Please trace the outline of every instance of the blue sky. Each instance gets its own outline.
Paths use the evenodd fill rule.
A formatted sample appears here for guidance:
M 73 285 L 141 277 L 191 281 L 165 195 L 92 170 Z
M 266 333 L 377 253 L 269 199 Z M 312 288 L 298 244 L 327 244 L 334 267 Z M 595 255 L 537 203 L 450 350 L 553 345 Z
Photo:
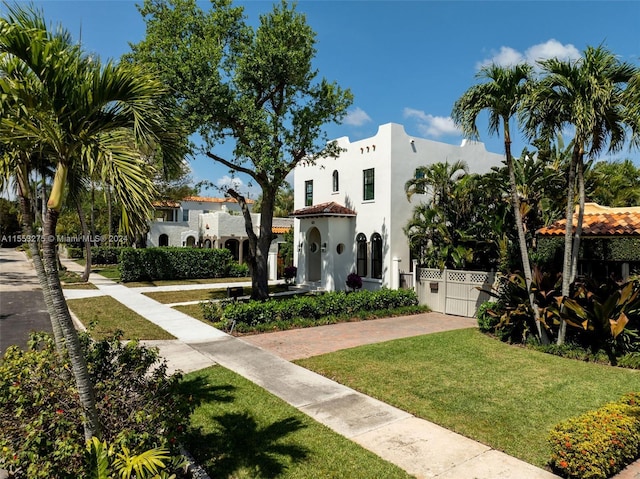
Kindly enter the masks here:
M 482 64 L 492 62 L 503 64 L 554 56 L 574 58 L 588 46 L 604 45 L 625 61 L 640 64 L 640 1 L 365 1 L 301 0 L 297 7 L 317 34 L 317 55 L 314 63 L 320 75 L 354 92 L 354 103 L 342 125 L 326 127 L 330 138 L 348 136 L 352 141 L 375 135 L 378 125 L 390 122 L 403 124 L 408 134 L 459 145 L 462 138 L 452 125 L 450 114 L 454 101 L 476 81 L 475 75 Z M 47 21 L 55 25 L 62 24 L 77 39 L 81 38 L 85 49 L 105 59 L 117 59 L 129 50 L 129 42 L 136 43 L 144 37 L 145 25 L 133 2 L 120 0 L 86 1 L 44 0 L 33 4 L 43 9 Z M 206 179 L 218 184 L 228 176 L 227 169 L 206 158 L 196 158 L 191 162 L 193 182 Z M 273 1 L 254 0 L 236 3 L 244 6 L 249 23 L 256 24 L 259 14 L 271 11 Z M 489 137 L 483 121 L 480 125 L 481 139 L 490 151 L 502 153 L 503 145 L 500 137 Z M 519 134 L 514 137 L 513 152 L 517 155 L 526 144 Z M 630 157 L 640 165 L 640 154 L 626 150 L 614 157 L 623 158 Z M 202 8 L 208 8 L 209 2 L 201 2 Z

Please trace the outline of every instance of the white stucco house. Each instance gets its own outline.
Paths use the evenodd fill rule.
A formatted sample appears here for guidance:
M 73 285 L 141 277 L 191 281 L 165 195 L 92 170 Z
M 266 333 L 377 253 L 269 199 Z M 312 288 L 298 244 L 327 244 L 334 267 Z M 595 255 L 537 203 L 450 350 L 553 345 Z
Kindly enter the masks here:
M 439 162 L 463 160 L 468 163 L 471 173 L 486 173 L 494 166 L 502 166 L 504 155 L 488 152 L 483 143 L 465 141 L 459 146 L 409 136 L 402 125 L 390 123 L 379 126 L 376 136 L 352 142 L 346 136 L 335 140 L 344 151 L 336 158 L 324 158 L 312 165 L 302 164 L 296 167 L 294 175 L 294 264 L 298 267 L 296 282 L 311 289 L 344 290 L 347 276 L 354 271 L 363 279 L 363 288 L 374 290 L 383 287 L 398 289 L 401 271 L 407 272 L 412 268 L 409 245 L 403 229 L 411 217 L 414 206 L 426 198 L 422 195 L 414 195 L 411 202 L 406 199 L 404 184 L 415 175 L 417 168 Z
M 199 247 L 206 248 L 228 248 L 239 263 L 244 263 L 248 255 L 249 242 L 239 204 L 233 198 L 216 198 L 191 196 L 179 201 L 159 201 L 154 203 L 155 214 L 147 235 L 147 246 Z M 283 235 L 292 228 L 293 218 L 273 218 L 272 232 L 277 235 L 272 243 L 269 256 L 270 279 L 276 279 L 279 245 L 284 242 Z M 252 213 L 254 231 L 258 233 L 261 215 Z M 253 200 L 248 200 L 249 206 L 253 204 Z

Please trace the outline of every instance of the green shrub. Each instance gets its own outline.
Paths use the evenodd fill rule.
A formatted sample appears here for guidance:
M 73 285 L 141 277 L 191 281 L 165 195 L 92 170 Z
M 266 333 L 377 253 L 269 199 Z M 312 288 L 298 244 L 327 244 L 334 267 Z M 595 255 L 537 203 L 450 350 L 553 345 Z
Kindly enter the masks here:
M 114 264 L 118 264 L 120 261 L 120 253 L 123 249 L 123 247 L 91 247 L 92 263 L 101 265 Z
M 120 264 L 121 278 L 123 282 L 138 281 L 149 281 L 173 279 L 187 279 L 227 277 L 234 262 L 231 252 L 225 249 L 166 248 L 123 248 L 121 254 L 121 260 Z
M 83 248 L 71 247 L 67 247 L 66 249 L 68 257 L 72 259 L 82 259 L 84 255 L 84 251 Z
M 476 318 L 477 318 L 480 331 L 487 333 L 487 332 L 491 333 L 494 332 L 495 328 L 500 322 L 500 314 L 495 311 L 497 311 L 498 303 L 494 301 L 486 301 L 480 305 L 476 313 Z
M 638 402 L 640 393 L 633 393 L 624 397 L 618 402 L 608 404 L 598 409 L 560 423 L 552 429 L 549 438 L 552 452 L 550 461 L 552 468 L 564 477 L 586 479 L 607 479 L 635 460 L 640 452 L 640 407 Z
M 618 358 L 617 366 L 622 367 L 633 369 L 640 369 L 640 352 L 632 352 L 624 355 Z
M 32 337 L 29 349 L 22 350 L 14 346 L 8 348 L 0 364 L 0 466 L 11 472 L 16 479 L 73 478 L 86 477 L 81 472 L 87 467 L 81 408 L 73 379 L 69 379 L 69 365 L 59 359 L 50 336 L 41 333 Z M 167 376 L 166 362 L 159 362 L 157 350 L 144 347 L 135 342 L 123 344 L 116 338 L 94 342 L 90 341 L 88 335 L 82 334 L 81 340 L 95 392 L 99 417 L 103 430 L 102 439 L 118 448 L 126 448 L 135 454 L 157 447 L 168 448 L 175 454 L 178 442 L 183 436 L 192 405 L 178 390 L 180 375 Z
M 248 265 L 243 264 L 239 264 L 236 262 L 232 262 L 229 266 L 228 273 L 225 275 L 228 277 L 248 277 L 250 274 Z
M 241 302 L 228 304 L 224 307 L 221 319 L 229 324 L 234 322 L 254 326 L 268 322 L 285 321 L 290 321 L 294 319 L 317 319 L 329 316 L 355 316 L 362 311 L 371 311 L 390 310 L 417 305 L 418 301 L 414 291 L 410 290 L 396 290 L 382 289 L 378 291 L 362 291 L 350 293 L 340 292 L 331 292 L 318 296 L 301 296 L 277 300 Z M 205 309 L 205 318 L 212 321 L 219 320 L 219 311 L 213 308 L 210 313 Z

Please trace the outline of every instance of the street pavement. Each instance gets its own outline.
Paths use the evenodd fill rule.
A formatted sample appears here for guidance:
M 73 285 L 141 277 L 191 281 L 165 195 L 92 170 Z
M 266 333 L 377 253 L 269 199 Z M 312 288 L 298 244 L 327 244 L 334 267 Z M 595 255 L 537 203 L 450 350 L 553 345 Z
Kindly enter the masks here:
M 13 248 L 0 248 L 0 357 L 10 345 L 16 345 L 22 348 L 26 348 L 30 331 L 43 331 L 52 332 L 50 320 L 34 268 L 27 258 L 26 254 Z

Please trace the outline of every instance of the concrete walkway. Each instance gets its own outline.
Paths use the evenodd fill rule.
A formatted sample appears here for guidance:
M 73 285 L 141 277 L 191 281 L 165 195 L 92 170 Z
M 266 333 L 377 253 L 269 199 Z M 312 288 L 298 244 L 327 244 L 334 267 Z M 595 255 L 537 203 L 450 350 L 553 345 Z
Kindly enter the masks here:
M 313 348 L 310 341 L 294 354 L 283 345 L 291 339 L 271 335 L 251 336 L 238 339 L 146 297 L 137 291 L 115 283 L 93 273 L 89 279 L 103 294 L 108 294 L 177 337 L 177 341 L 154 341 L 148 343 L 159 347 L 161 355 L 166 358 L 171 368 L 189 372 L 217 363 L 245 377 L 318 421 L 419 478 L 484 479 L 551 479 L 557 476 L 477 442 L 415 417 L 408 413 L 374 399 L 294 364 L 266 349 L 272 349 L 286 357 L 305 355 L 332 350 L 330 335 L 322 328 L 312 328 L 320 340 Z M 394 319 L 406 329 L 397 328 L 396 338 L 432 331 L 474 326 L 470 319 L 433 316 L 420 331 L 409 320 Z M 376 321 L 338 325 L 347 336 L 351 333 L 353 345 L 376 341 L 374 330 L 356 333 L 354 326 L 375 328 Z M 76 263 L 62 261 L 71 270 L 82 269 Z M 70 297 L 77 295 L 71 289 L 64 292 Z M 296 335 L 294 330 L 284 335 Z

